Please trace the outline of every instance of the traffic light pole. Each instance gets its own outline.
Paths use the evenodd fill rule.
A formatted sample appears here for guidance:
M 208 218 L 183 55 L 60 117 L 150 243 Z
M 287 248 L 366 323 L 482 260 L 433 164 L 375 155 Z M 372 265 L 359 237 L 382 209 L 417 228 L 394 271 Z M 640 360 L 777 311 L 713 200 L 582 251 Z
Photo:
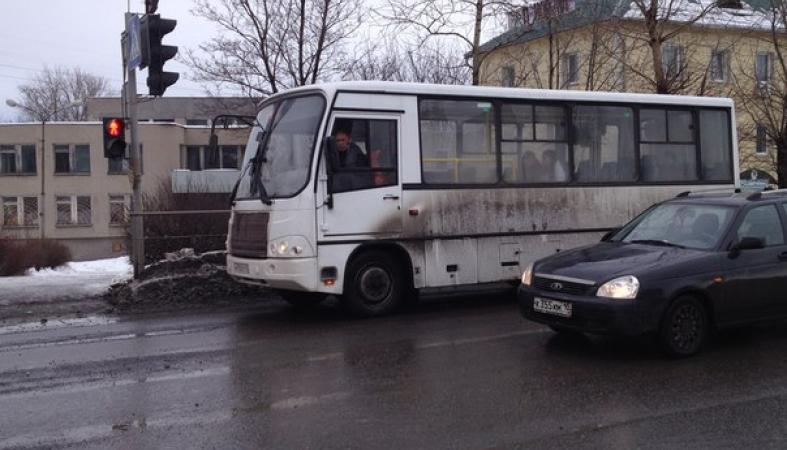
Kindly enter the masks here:
M 131 257 L 135 279 L 139 277 L 145 266 L 144 235 L 144 228 L 142 212 L 141 175 L 141 170 L 138 136 L 137 96 L 136 77 L 137 68 L 127 63 L 129 60 L 127 56 L 124 60 L 127 65 L 127 81 L 125 85 L 125 97 L 127 104 L 128 120 L 130 132 L 130 179 L 132 190 L 131 215 Z M 129 24 L 134 13 L 126 13 L 126 37 L 130 36 Z M 124 52 L 128 53 L 128 46 L 124 46 Z

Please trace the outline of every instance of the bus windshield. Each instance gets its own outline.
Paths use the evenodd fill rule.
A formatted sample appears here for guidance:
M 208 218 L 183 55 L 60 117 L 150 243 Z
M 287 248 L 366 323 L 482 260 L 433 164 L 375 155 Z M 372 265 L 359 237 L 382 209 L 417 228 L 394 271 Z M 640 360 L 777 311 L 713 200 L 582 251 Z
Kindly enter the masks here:
M 249 141 L 254 143 L 245 155 L 243 166 L 243 174 L 238 187 L 237 198 L 242 200 L 259 198 L 265 202 L 269 199 L 291 197 L 298 193 L 308 182 L 312 157 L 319 126 L 324 113 L 325 101 L 320 94 L 287 98 L 265 105 L 258 115 L 258 126 L 254 128 Z

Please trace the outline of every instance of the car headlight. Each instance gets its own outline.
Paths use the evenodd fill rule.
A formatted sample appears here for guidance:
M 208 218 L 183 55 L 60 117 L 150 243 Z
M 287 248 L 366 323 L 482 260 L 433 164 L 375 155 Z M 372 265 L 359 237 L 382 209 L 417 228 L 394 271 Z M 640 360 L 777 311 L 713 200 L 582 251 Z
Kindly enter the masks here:
M 597 294 L 598 297 L 602 297 L 618 299 L 633 299 L 637 296 L 640 285 L 639 280 L 635 277 L 630 275 L 613 279 L 605 283 L 598 289 Z
M 523 285 L 531 286 L 532 282 L 533 270 L 533 265 L 531 262 L 525 269 L 522 276 L 521 281 Z

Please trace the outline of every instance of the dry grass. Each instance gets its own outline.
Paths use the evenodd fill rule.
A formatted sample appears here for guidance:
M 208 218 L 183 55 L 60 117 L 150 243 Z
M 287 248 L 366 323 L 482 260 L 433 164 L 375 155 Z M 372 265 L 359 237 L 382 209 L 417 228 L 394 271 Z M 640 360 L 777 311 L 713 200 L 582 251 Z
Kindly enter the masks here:
M 0 276 L 12 276 L 21 275 L 31 268 L 39 269 L 48 268 L 55 268 L 63 265 L 71 260 L 71 253 L 66 246 L 56 241 L 44 239 L 26 240 L 17 240 L 0 237 Z

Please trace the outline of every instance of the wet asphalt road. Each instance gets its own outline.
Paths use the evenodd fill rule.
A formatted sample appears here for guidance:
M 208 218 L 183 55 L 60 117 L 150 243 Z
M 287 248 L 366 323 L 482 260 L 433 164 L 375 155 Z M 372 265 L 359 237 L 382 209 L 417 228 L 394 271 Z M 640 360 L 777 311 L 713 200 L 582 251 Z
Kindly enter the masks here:
M 722 334 L 706 352 L 692 359 L 676 361 L 663 358 L 647 341 L 602 338 L 567 339 L 519 318 L 514 304 L 501 298 L 430 303 L 405 314 L 376 320 L 350 320 L 329 307 L 308 315 L 280 305 L 246 311 L 49 323 L 44 327 L 0 328 L 0 447 L 157 448 L 632 448 L 787 447 L 787 325 L 756 328 Z

